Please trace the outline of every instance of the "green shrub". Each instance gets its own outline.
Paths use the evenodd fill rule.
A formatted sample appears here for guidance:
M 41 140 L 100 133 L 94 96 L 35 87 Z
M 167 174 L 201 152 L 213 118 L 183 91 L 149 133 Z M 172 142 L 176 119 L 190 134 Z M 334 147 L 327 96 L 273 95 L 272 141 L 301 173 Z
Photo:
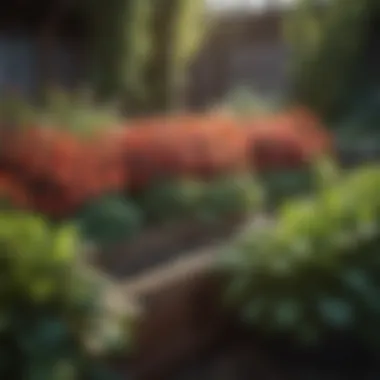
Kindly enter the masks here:
M 153 223 L 193 218 L 199 209 L 204 191 L 204 185 L 202 182 L 190 179 L 180 179 L 178 180 L 166 181 L 153 186 L 146 191 L 144 193 L 141 197 L 141 206 L 145 212 L 149 220 Z
M 131 239 L 139 233 L 143 224 L 143 215 L 139 207 L 129 200 L 117 195 L 108 195 L 95 199 L 87 204 L 81 211 L 78 216 L 79 225 L 84 236 L 90 241 L 100 246 L 105 246 Z
M 289 199 L 312 194 L 322 188 L 336 181 L 340 176 L 340 171 L 334 161 L 327 157 L 325 158 L 320 158 L 313 163 L 296 169 L 276 171 L 262 173 L 259 178 L 265 188 L 267 203 L 272 206 L 276 207 Z
M 380 315 L 380 266 L 379 245 L 380 199 L 378 195 L 380 190 L 380 169 L 377 165 L 358 169 L 322 188 L 311 199 L 291 200 L 282 206 L 275 221 L 249 231 L 231 244 L 223 258 L 223 267 L 232 277 L 228 286 L 227 295 L 231 302 L 241 307 L 242 315 L 245 320 L 267 333 L 283 334 L 301 342 L 309 343 L 320 341 L 332 331 L 353 333 L 357 337 L 380 345 L 380 329 L 378 323 Z
M 105 284 L 92 274 L 80 261 L 78 253 L 81 249 L 77 232 L 71 225 L 53 227 L 37 216 L 11 211 L 2 211 L 0 215 L 0 282 L 0 375 L 1 379 L 54 380 L 113 378 L 109 373 L 100 378 L 102 369 L 98 366 L 102 358 L 110 349 L 123 347 L 124 343 L 121 339 L 128 321 L 123 315 L 112 313 L 104 306 Z
M 111 105 L 107 106 L 96 104 L 93 94 L 89 91 L 82 89 L 76 92 L 66 92 L 58 88 L 50 88 L 45 95 L 45 101 L 38 105 L 32 103 L 25 97 L 17 93 L 6 93 L 0 94 L 0 117 L 2 122 L 13 127 L 26 128 L 37 125 L 42 126 L 60 128 L 84 136 L 90 135 L 94 132 L 113 126 L 119 125 L 122 119 L 115 106 Z
M 199 216 L 202 221 L 215 221 L 232 216 L 247 215 L 255 212 L 260 208 L 263 203 L 264 195 L 261 187 L 257 181 L 253 176 L 247 174 L 245 175 L 234 175 L 224 176 L 214 180 L 207 184 L 204 191 L 202 199 L 202 205 Z
M 157 222 L 179 220 L 193 219 L 202 222 L 212 222 L 235 215 L 244 215 L 256 210 L 262 202 L 262 195 L 261 188 L 253 177 L 248 175 L 234 175 L 224 176 L 207 182 L 188 179 L 175 180 L 171 182 L 164 183 L 151 188 L 144 194 L 141 205 L 148 216 L 150 220 Z
M 280 204 L 287 199 L 297 197 L 312 192 L 314 189 L 314 184 L 313 182 L 315 177 L 313 171 L 309 166 L 304 168 L 288 170 L 272 171 L 261 174 L 260 178 L 265 188 L 268 201 L 271 205 L 276 206 Z
M 239 117 L 248 117 L 265 115 L 277 111 L 281 106 L 282 101 L 272 96 L 265 96 L 259 91 L 253 89 L 242 86 L 244 87 L 238 87 L 232 90 L 226 97 L 222 103 L 218 105 L 217 109 L 228 111 Z

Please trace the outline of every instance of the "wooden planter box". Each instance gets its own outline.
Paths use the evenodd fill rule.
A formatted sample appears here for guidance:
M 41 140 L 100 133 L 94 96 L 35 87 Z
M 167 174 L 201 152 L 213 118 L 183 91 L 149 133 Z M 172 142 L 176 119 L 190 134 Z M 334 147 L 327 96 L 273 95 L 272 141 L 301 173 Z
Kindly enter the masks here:
M 137 327 L 135 350 L 131 356 L 119 361 L 115 368 L 121 373 L 126 373 L 134 379 L 143 380 L 250 380 L 252 375 L 259 380 L 284 380 L 288 378 L 280 376 L 282 368 L 257 345 L 255 339 L 246 332 L 241 330 L 234 313 L 226 309 L 222 303 L 221 293 L 223 282 L 222 274 L 217 274 L 214 269 L 214 261 L 218 253 L 218 247 L 214 247 L 184 258 L 123 282 L 119 283 L 119 292 L 139 303 L 142 311 L 141 318 Z
M 136 333 L 136 345 L 134 353 L 116 366 L 121 373 L 125 372 L 134 379 L 141 380 L 252 380 L 294 380 L 317 379 L 345 380 L 378 379 L 380 372 L 367 353 L 348 349 L 343 345 L 326 346 L 326 350 L 316 353 L 293 349 L 284 342 L 270 342 L 243 327 L 234 312 L 226 310 L 221 301 L 221 291 L 224 283 L 223 277 L 214 271 L 214 261 L 218 253 L 218 246 L 171 263 L 119 284 L 120 292 L 134 300 L 138 300 L 142 311 L 141 317 Z
M 173 263 L 158 268 L 120 284 L 128 296 L 139 301 L 143 310 L 143 314 L 138 326 L 136 350 L 129 363 L 130 369 L 138 379 L 165 379 L 169 374 L 187 361 L 191 357 L 213 345 L 222 335 L 228 325 L 229 319 L 222 307 L 219 289 L 220 282 L 218 276 L 214 273 L 213 268 L 216 251 L 206 251 L 180 259 Z
M 235 319 L 224 307 L 221 297 L 222 275 L 215 272 L 215 262 L 226 241 L 243 225 L 241 220 L 235 219 L 226 223 L 205 227 L 192 224 L 183 224 L 170 229 L 162 229 L 149 231 L 138 239 L 110 253 L 100 252 L 94 261 L 96 265 L 110 275 L 115 276 L 113 280 L 118 294 L 140 314 L 135 339 L 135 350 L 133 354 L 122 361 L 121 368 L 138 379 L 168 379 L 190 361 L 208 351 L 225 339 L 233 329 Z
M 110 295 L 116 303 L 126 303 L 139 319 L 136 330 L 134 351 L 114 364 L 116 369 L 127 378 L 139 380 L 239 380 L 290 380 L 321 379 L 342 380 L 350 379 L 359 380 L 363 378 L 378 379 L 380 371 L 373 375 L 368 372 L 374 370 L 368 365 L 356 373 L 353 368 L 359 368 L 358 355 L 344 357 L 339 369 L 335 356 L 339 349 L 330 350 L 323 360 L 316 360 L 302 352 L 294 352 L 286 345 L 264 341 L 253 333 L 243 329 L 233 312 L 226 309 L 222 303 L 223 276 L 215 272 L 215 262 L 223 245 L 214 244 L 204 248 L 194 250 L 162 262 L 153 267 L 141 271 L 117 281 L 113 280 L 117 297 Z M 353 367 L 349 368 L 351 362 Z

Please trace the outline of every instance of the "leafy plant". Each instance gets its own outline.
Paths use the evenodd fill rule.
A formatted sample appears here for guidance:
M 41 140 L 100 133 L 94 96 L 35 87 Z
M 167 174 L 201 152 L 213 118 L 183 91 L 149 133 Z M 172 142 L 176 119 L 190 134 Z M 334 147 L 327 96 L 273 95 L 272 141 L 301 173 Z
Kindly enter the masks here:
M 332 140 L 330 134 L 325 131 L 323 126 L 315 115 L 306 109 L 298 108 L 293 108 L 280 113 L 260 118 L 254 118 L 247 120 L 243 130 L 246 135 L 249 161 L 251 167 L 262 173 L 273 171 L 301 169 L 308 165 L 321 156 L 332 153 Z
M 2 211 L 0 215 L 1 286 L 0 295 L 1 308 L 0 317 L 0 374 L 2 378 L 53 380 L 87 378 L 91 379 L 100 378 L 88 374 L 92 371 L 97 376 L 96 368 L 109 349 L 121 346 L 124 329 L 129 326 L 125 315 L 116 313 L 105 307 L 104 298 L 106 284 L 89 271 L 80 261 L 78 252 L 81 248 L 78 234 L 73 226 L 67 225 L 56 227 L 51 226 L 38 216 L 12 211 Z
M 380 331 L 378 327 L 380 290 L 379 274 L 380 266 L 378 251 L 380 240 L 380 202 L 377 195 L 380 189 L 380 167 L 374 166 L 361 168 L 321 188 L 312 198 L 287 201 L 280 210 L 276 221 L 250 231 L 232 243 L 223 259 L 224 269 L 232 275 L 227 294 L 233 303 L 240 305 L 244 320 L 270 334 L 283 334 L 297 341 L 309 344 L 322 341 L 332 332 L 348 333 L 373 344 L 380 345 Z
M 159 222 L 193 218 L 196 214 L 200 207 L 202 198 L 204 193 L 204 185 L 202 182 L 190 179 L 182 179 L 164 182 L 151 187 L 141 197 L 141 206 L 144 210 L 149 220 L 153 222 Z
M 242 175 L 231 175 L 223 176 L 206 184 L 202 200 L 202 207 L 199 216 L 203 221 L 216 221 L 231 216 L 238 216 L 252 214 L 258 210 L 262 206 L 264 198 L 263 189 L 255 178 L 251 175 L 247 173 Z
M 189 179 L 174 180 L 154 186 L 144 193 L 142 197 L 141 205 L 150 221 L 157 222 L 192 219 L 202 222 L 213 222 L 233 216 L 242 216 L 256 211 L 262 205 L 263 195 L 261 187 L 258 183 L 249 173 L 244 174 L 227 175 L 208 181 L 200 181 Z
M 228 94 L 223 104 L 217 108 L 225 109 L 226 110 L 231 111 L 237 116 L 261 116 L 269 113 L 273 113 L 279 106 L 279 102 L 272 98 L 266 98 L 258 93 L 251 90 L 251 89 L 244 87 L 238 87 Z
M 89 91 L 82 90 L 75 93 L 71 92 L 66 92 L 58 88 L 52 88 L 47 91 L 45 101 L 39 104 L 34 104 L 29 101 L 18 93 L 9 93 L 3 94 L 0 104 L 0 114 L 1 122 L 6 125 L 19 130 L 24 131 L 36 126 L 40 126 L 73 132 L 78 136 L 86 136 L 110 126 L 118 125 L 121 121 L 121 117 L 116 107 L 112 105 L 102 105 L 96 104 L 92 95 Z
M 96 104 L 91 92 L 82 90 L 75 93 L 71 93 L 65 92 L 59 89 L 50 89 L 47 93 L 45 102 L 39 111 L 40 113 L 41 124 L 49 124 L 73 133 L 80 136 L 90 136 L 106 128 L 117 126 L 121 121 L 121 116 L 115 106 L 111 105 L 102 105 Z
M 287 17 L 286 26 L 286 34 L 292 46 L 293 56 L 292 68 L 294 97 L 295 101 L 301 101 L 316 112 L 324 117 L 336 117 L 340 115 L 347 102 L 347 97 L 356 92 L 354 79 L 361 70 L 360 63 L 369 36 L 371 19 L 370 15 L 377 12 L 377 2 L 372 0 L 365 0 L 349 4 L 341 0 L 330 1 L 322 6 L 313 1 L 307 0 L 300 0 L 295 10 Z
M 332 159 L 328 157 L 320 157 L 313 162 L 295 169 L 289 170 L 280 170 L 263 172 L 258 176 L 264 187 L 266 192 L 266 197 L 270 205 L 278 206 L 287 200 L 301 196 L 306 196 L 332 185 L 341 178 L 341 172 Z
M 87 239 L 101 246 L 107 246 L 127 239 L 131 239 L 139 233 L 142 227 L 144 219 L 144 215 L 139 207 L 130 201 L 120 196 L 107 195 L 95 199 L 87 204 L 85 206 L 78 215 L 78 218 L 82 232 Z
M 22 184 L 31 201 L 28 207 L 50 217 L 61 218 L 71 216 L 89 199 L 111 191 L 125 189 L 125 176 L 122 128 L 117 128 L 120 119 L 114 108 L 97 106 L 86 93 L 71 94 L 56 90 L 50 92 L 46 102 L 38 106 L 30 104 L 20 97 L 14 96 L 7 98 L 1 103 L 0 120 L 2 124 L 0 154 L 1 162 L 7 172 Z

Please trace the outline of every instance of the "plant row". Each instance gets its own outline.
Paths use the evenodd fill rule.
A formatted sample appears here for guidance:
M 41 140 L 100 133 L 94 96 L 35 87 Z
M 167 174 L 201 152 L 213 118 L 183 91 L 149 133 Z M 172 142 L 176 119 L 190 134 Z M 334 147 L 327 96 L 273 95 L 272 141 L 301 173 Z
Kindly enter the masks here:
M 304 110 L 289 110 L 280 115 L 268 116 L 261 119 L 241 119 L 224 115 L 181 115 L 166 117 L 145 118 L 127 123 L 114 117 L 105 117 L 106 111 L 91 108 L 87 105 L 75 105 L 69 102 L 62 104 L 57 101 L 45 110 L 30 108 L 20 110 L 20 106 L 12 104 L 2 112 L 3 123 L 0 146 L 0 168 L 2 176 L 27 195 L 30 208 L 58 218 L 70 216 L 88 201 L 111 192 L 140 194 L 158 183 L 186 178 L 202 179 L 207 181 L 223 176 L 245 172 L 262 172 L 278 169 L 299 167 L 311 161 L 317 156 L 330 150 L 330 141 L 328 136 L 315 118 Z M 12 193 L 17 202 L 19 197 Z
M 86 204 L 76 215 L 76 219 L 87 239 L 101 246 L 107 246 L 119 241 L 125 241 L 132 240 L 146 230 L 157 226 L 168 227 L 175 226 L 184 222 L 188 225 L 216 226 L 222 221 L 233 220 L 239 220 L 262 210 L 264 194 L 261 184 L 251 175 L 244 174 L 238 175 L 223 176 L 207 182 L 193 179 L 182 179 L 162 182 L 153 186 L 134 197 L 122 197 L 116 194 L 106 195 Z
M 127 311 L 114 310 L 113 306 L 106 306 L 107 283 L 90 272 L 80 261 L 81 240 L 77 230 L 71 225 L 52 226 L 39 216 L 12 210 L 1 210 L 0 217 L 1 290 L 0 295 L 1 310 L 0 317 L 0 377 L 6 379 L 17 378 L 47 380 L 74 379 L 109 379 L 113 378 L 104 365 L 106 357 L 129 344 L 128 337 L 132 320 Z

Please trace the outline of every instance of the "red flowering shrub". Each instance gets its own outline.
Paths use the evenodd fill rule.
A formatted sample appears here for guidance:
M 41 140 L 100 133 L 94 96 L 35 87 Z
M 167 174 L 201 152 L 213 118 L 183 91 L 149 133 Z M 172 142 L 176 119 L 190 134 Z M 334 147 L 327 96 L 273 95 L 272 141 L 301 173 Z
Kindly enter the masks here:
M 28 194 L 28 206 L 41 212 L 58 217 L 68 216 L 89 199 L 111 192 L 121 192 L 132 189 L 141 190 L 158 180 L 188 177 L 207 179 L 223 174 L 230 174 L 249 169 L 260 171 L 296 167 L 308 162 L 317 156 L 331 150 L 331 140 L 316 118 L 306 110 L 296 109 L 281 114 L 243 122 L 227 115 L 186 115 L 141 119 L 131 122 L 122 128 L 103 128 L 86 136 L 76 134 L 68 129 L 32 125 L 27 128 L 18 128 L 1 133 L 0 166 L 21 184 L 24 194 Z M 15 188 L 6 187 L 20 204 Z
M 89 139 L 80 138 L 71 133 L 54 128 L 33 127 L 26 130 L 16 130 L 5 134 L 1 151 L 1 163 L 4 168 L 22 181 L 27 189 L 30 199 L 30 207 L 47 214 L 61 217 L 70 215 L 83 203 L 91 197 L 95 197 L 109 191 L 118 191 L 126 187 L 126 172 L 123 162 L 123 152 L 120 139 L 116 131 L 96 134 Z
M 125 144 L 126 148 L 125 154 L 132 187 L 141 187 L 156 179 L 168 178 L 180 176 L 207 177 L 230 170 L 235 171 L 246 166 L 245 137 L 235 120 L 220 116 L 187 116 L 175 117 L 171 120 L 162 119 L 162 123 L 155 124 L 150 121 L 146 124 L 139 123 L 127 131 Z
M 301 109 L 295 109 L 282 114 L 272 116 L 268 116 L 262 119 L 254 120 L 244 128 L 247 138 L 247 152 L 251 165 L 260 171 L 264 171 L 268 169 L 276 169 L 296 167 L 308 163 L 320 155 L 331 151 L 331 140 L 328 134 L 322 127 L 314 116 L 306 111 Z
M 26 191 L 23 185 L 14 178 L 11 174 L 1 170 L 0 175 L 0 200 L 18 208 L 28 208 L 30 205 L 30 200 Z

